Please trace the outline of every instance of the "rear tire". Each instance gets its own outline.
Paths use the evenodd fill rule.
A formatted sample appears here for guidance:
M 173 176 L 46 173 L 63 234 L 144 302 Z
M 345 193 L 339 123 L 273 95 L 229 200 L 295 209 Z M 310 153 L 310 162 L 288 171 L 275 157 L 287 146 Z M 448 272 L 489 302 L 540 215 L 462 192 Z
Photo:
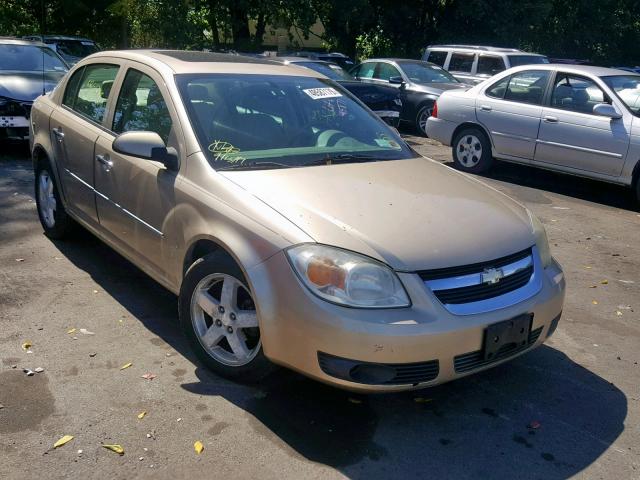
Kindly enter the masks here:
M 39 218 L 45 234 L 50 238 L 58 240 L 69 236 L 72 232 L 76 225 L 74 221 L 67 213 L 60 198 L 59 189 L 57 184 L 49 161 L 45 159 L 38 161 L 35 172 L 35 190 L 36 204 Z
M 456 167 L 463 171 L 471 173 L 481 173 L 490 169 L 493 163 L 491 144 L 483 131 L 478 128 L 470 127 L 462 130 L 456 135 L 452 143 L 452 156 Z
M 433 104 L 429 104 L 420 107 L 417 114 L 414 126 L 417 132 L 420 136 L 427 137 L 426 130 L 427 121 L 433 111 Z
M 196 261 L 187 271 L 179 295 L 179 316 L 181 327 L 195 354 L 211 370 L 223 377 L 249 383 L 257 382 L 273 371 L 276 367 L 264 356 L 254 300 L 241 270 L 233 260 L 225 255 L 214 253 Z

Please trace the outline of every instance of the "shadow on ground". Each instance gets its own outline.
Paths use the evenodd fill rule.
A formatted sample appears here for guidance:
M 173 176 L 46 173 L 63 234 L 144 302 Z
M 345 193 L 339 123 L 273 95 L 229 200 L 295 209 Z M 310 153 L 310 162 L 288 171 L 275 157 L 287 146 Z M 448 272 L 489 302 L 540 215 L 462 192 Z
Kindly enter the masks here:
M 573 476 L 597 460 L 623 432 L 628 400 L 620 390 L 599 376 L 575 363 L 560 351 L 544 346 L 508 364 L 443 386 L 411 393 L 362 397 L 319 384 L 292 372 L 281 370 L 255 387 L 238 387 L 220 379 L 199 365 L 177 327 L 176 298 L 90 234 L 84 232 L 74 242 L 57 242 L 56 246 L 78 267 L 88 272 L 98 284 L 150 330 L 194 363 L 199 381 L 181 385 L 185 391 L 198 395 L 220 396 L 247 412 L 252 426 L 258 434 L 291 451 L 293 455 L 333 467 L 351 478 L 528 478 L 563 479 Z M 539 428 L 530 428 L 531 422 L 540 422 Z

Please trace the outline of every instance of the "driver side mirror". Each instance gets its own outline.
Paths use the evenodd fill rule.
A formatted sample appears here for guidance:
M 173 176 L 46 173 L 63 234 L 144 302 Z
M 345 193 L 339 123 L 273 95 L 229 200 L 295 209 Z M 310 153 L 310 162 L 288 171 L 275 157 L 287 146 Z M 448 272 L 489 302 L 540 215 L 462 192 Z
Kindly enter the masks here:
M 114 152 L 139 158 L 160 162 L 169 170 L 176 171 L 179 169 L 179 160 L 177 152 L 174 147 L 167 147 L 162 139 L 156 132 L 144 131 L 129 131 L 118 135 L 114 140 L 112 146 Z
M 601 116 L 608 117 L 612 119 L 619 119 L 623 117 L 612 105 L 604 103 L 598 103 L 593 108 L 593 114 Z
M 390 84 L 399 85 L 400 85 L 401 88 L 405 86 L 406 84 L 401 76 L 393 76 L 388 79 Z

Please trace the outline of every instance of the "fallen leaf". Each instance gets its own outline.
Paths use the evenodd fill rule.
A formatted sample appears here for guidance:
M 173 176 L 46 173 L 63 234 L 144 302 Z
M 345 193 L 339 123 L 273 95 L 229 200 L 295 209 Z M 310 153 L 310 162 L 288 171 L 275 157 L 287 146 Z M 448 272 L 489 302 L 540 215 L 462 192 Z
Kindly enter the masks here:
M 67 333 L 68 334 L 72 334 L 76 332 L 76 328 L 72 328 L 68 330 Z
M 617 310 L 616 313 L 617 316 L 622 316 L 623 314 L 621 311 Z
M 125 364 L 119 369 L 122 370 L 126 369 L 132 366 L 132 363 L 130 362 Z
M 143 419 L 145 416 L 147 412 L 145 411 L 143 411 L 141 412 L 137 415 L 138 420 L 139 419 Z
M 204 446 L 201 441 L 196 441 L 194 444 L 194 450 L 195 450 L 197 454 L 201 454 L 204 449 Z
M 96 294 L 98 293 L 98 290 L 93 290 L 93 293 Z
M 89 357 L 93 357 L 92 358 L 96 356 L 98 354 L 94 352 L 93 352 L 89 354 Z
M 42 373 L 44 370 L 44 368 L 40 367 L 38 367 L 34 369 L 34 372 L 37 373 Z
M 15 261 L 18 262 L 23 262 L 24 260 L 24 258 L 16 258 Z
M 429 398 L 419 397 L 415 397 L 414 400 L 414 402 L 419 403 L 427 403 L 432 401 L 434 399 Z
M 26 367 L 23 371 L 27 376 L 31 376 L 35 375 L 35 372 L 27 368 Z
M 598 301 L 594 300 L 592 300 L 592 304 L 594 305 L 598 305 Z
M 146 373 L 140 377 L 148 380 L 152 380 L 157 377 L 156 376 L 156 375 L 152 373 Z
M 609 283 L 607 279 L 605 279 L 600 282 L 603 285 L 607 285 Z
M 589 288 L 597 288 L 597 285 L 590 285 Z
M 27 350 L 28 350 L 32 347 L 32 343 L 28 341 L 27 341 L 22 344 L 22 349 L 26 351 Z
M 81 328 L 79 332 L 85 335 L 95 335 L 95 333 L 88 330 L 84 328 Z
M 62 437 L 54 443 L 53 448 L 57 448 L 62 446 L 71 441 L 74 437 L 75 436 L 69 435 L 65 435 Z
M 593 267 L 589 266 L 584 266 L 585 269 L 590 269 Z
M 103 447 L 116 453 L 120 455 L 124 455 L 124 449 L 121 445 L 117 444 L 102 444 L 102 448 Z

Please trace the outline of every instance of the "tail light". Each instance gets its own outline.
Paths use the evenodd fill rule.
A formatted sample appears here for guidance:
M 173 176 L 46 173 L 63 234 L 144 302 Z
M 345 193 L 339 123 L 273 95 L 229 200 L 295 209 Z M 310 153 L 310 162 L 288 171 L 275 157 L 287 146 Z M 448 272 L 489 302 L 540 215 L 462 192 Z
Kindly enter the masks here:
M 434 102 L 433 111 L 432 109 L 431 117 L 436 118 L 437 118 L 438 113 L 437 102 L 438 101 Z

